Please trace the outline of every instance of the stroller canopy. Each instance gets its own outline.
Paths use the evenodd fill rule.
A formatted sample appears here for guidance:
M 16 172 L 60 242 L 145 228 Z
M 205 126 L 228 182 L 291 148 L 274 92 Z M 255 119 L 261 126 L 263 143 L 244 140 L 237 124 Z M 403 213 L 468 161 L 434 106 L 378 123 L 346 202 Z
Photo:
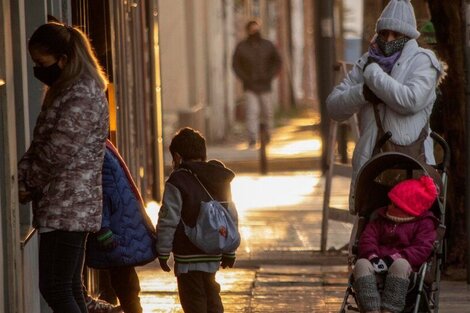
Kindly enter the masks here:
M 378 207 L 386 206 L 389 202 L 387 194 L 392 187 L 399 182 L 406 179 L 415 178 L 424 175 L 429 175 L 441 191 L 442 189 L 442 181 L 440 175 L 431 165 L 425 164 L 405 154 L 393 152 L 379 154 L 369 160 L 360 170 L 356 178 L 353 198 L 354 212 L 359 215 L 366 216 Z

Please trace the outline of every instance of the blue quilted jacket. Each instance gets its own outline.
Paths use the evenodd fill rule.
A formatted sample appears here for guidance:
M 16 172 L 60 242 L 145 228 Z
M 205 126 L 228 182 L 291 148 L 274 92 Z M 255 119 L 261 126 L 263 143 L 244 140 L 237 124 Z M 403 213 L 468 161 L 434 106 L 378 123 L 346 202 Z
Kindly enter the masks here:
M 155 229 L 152 223 L 146 213 L 141 198 L 124 162 L 113 145 L 108 142 L 106 149 L 102 171 L 103 203 L 103 214 L 101 228 L 108 228 L 113 232 L 114 238 L 118 243 L 117 247 L 108 251 L 101 249 L 96 238 L 96 234 L 90 234 L 87 242 L 86 257 L 86 265 L 93 268 L 107 268 L 121 266 L 133 266 L 142 265 L 154 260 L 156 258 Z

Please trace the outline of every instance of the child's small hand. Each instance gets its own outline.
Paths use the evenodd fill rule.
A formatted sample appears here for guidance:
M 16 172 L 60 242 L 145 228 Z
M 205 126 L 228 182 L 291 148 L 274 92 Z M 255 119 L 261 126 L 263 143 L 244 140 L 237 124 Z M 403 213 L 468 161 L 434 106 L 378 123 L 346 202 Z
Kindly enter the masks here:
M 381 259 L 377 257 L 374 258 L 370 260 L 370 261 L 376 273 L 383 273 L 388 271 L 388 267 L 384 260 Z
M 107 251 L 115 249 L 117 247 L 118 243 L 115 239 L 115 237 L 112 231 L 108 228 L 103 228 L 97 232 L 96 237 L 100 248 Z
M 26 191 L 19 191 L 18 195 L 19 197 L 19 202 L 23 204 L 24 204 L 32 200 L 32 196 L 30 192 Z
M 159 258 L 158 260 L 159 260 L 160 267 L 161 267 L 163 271 L 168 272 L 172 271 L 171 270 L 171 268 L 169 267 L 167 263 L 167 259 L 163 259 Z

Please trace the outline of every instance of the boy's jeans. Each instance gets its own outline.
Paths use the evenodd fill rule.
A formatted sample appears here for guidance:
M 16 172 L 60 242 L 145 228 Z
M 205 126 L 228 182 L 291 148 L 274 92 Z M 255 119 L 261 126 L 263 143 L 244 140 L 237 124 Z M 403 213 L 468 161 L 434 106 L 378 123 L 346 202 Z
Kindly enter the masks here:
M 220 295 L 220 286 L 215 279 L 215 273 L 211 273 L 199 271 L 189 271 L 188 273 L 180 274 L 177 278 L 179 296 L 182 307 L 185 313 L 223 313 L 224 311 Z
M 85 313 L 87 312 L 82 290 L 82 272 L 84 261 L 85 244 L 88 233 L 84 232 L 73 232 L 57 230 L 40 234 L 39 259 L 39 285 L 41 293 L 48 304 L 55 313 Z

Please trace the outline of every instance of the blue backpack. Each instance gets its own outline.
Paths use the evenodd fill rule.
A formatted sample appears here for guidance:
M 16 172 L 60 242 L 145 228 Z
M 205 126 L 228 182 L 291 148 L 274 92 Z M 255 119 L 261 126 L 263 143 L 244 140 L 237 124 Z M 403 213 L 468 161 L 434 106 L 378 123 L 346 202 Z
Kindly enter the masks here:
M 218 254 L 234 252 L 240 246 L 240 235 L 237 226 L 229 212 L 222 204 L 222 203 L 214 199 L 196 175 L 194 175 L 211 199 L 211 201 L 207 202 L 201 201 L 200 210 L 195 227 L 189 227 L 183 222 L 185 233 L 192 243 L 207 254 Z

